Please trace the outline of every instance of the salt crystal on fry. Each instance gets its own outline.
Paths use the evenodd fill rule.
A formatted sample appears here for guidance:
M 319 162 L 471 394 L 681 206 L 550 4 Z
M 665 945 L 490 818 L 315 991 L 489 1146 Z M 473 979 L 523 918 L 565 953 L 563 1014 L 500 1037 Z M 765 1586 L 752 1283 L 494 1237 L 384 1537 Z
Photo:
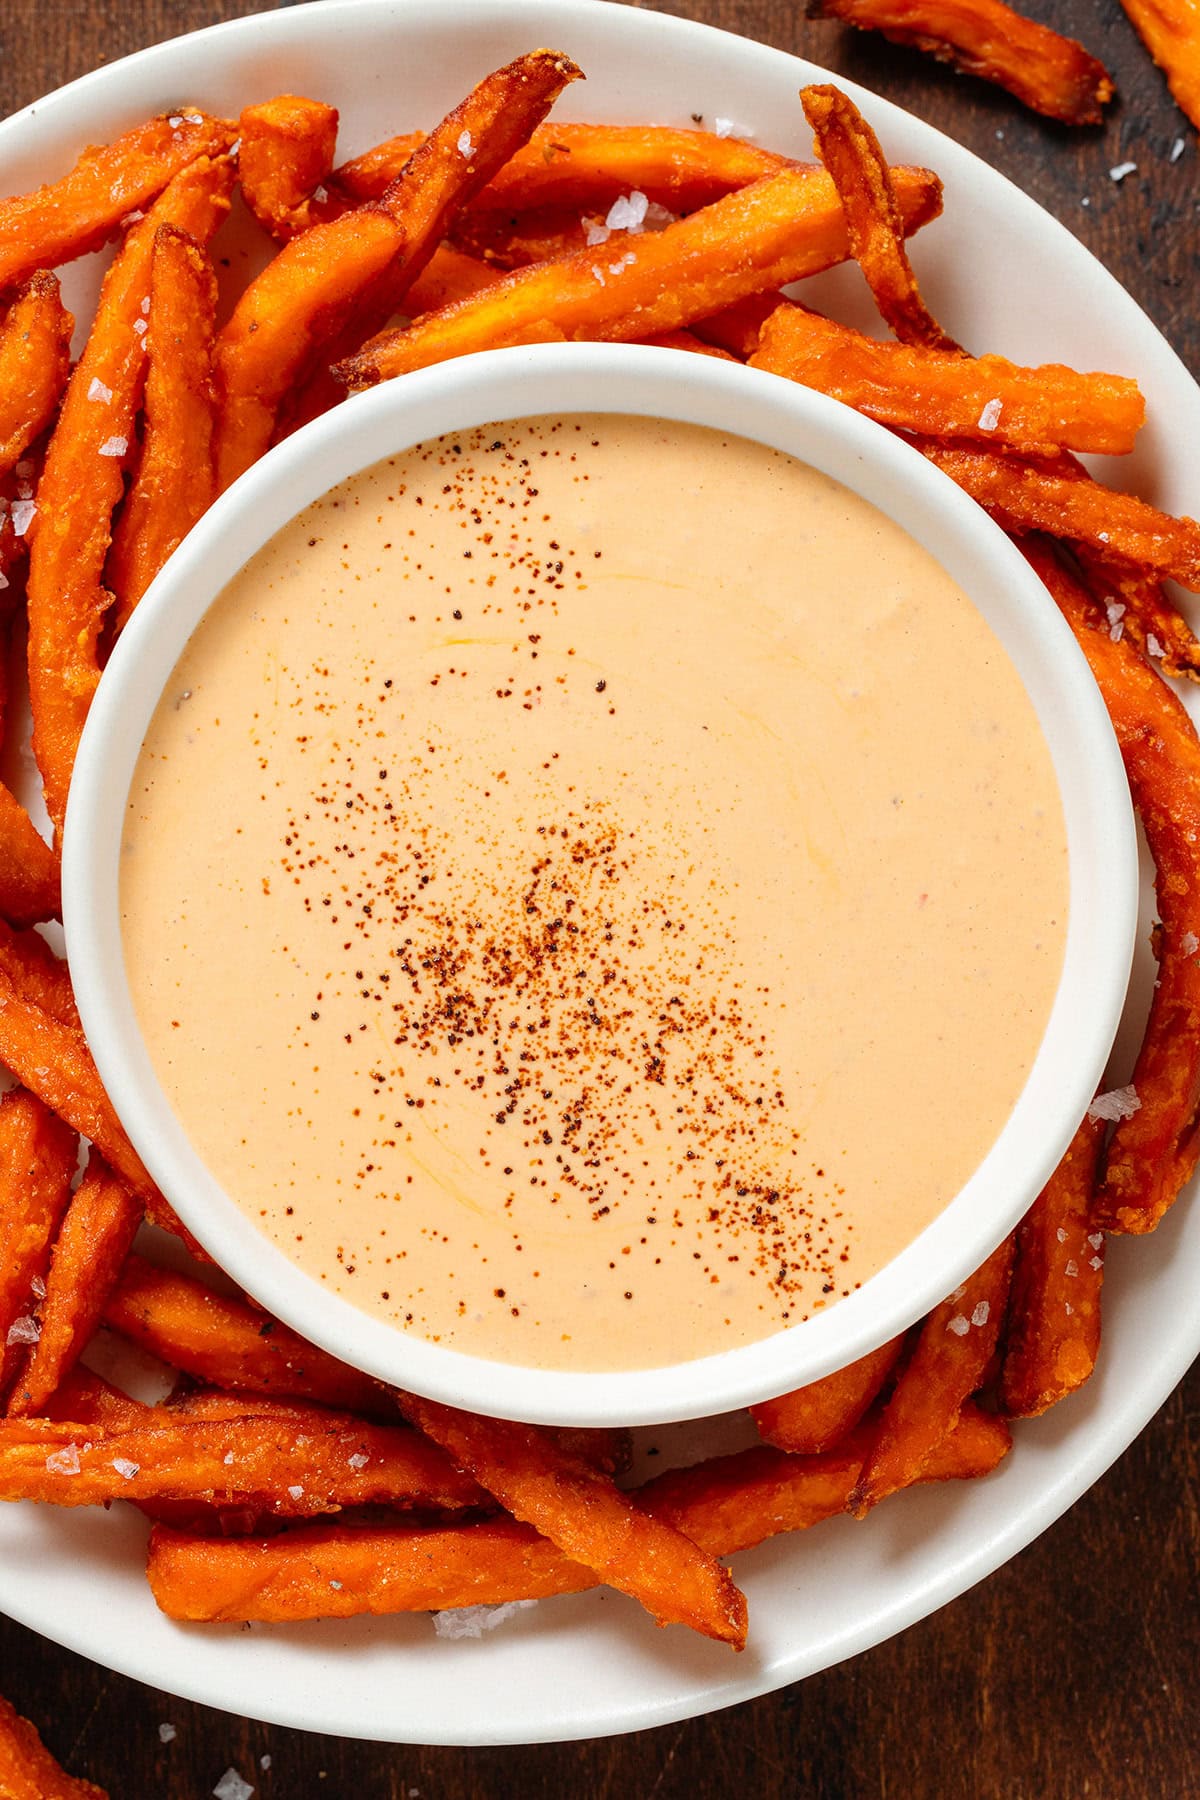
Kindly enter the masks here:
M 36 503 L 31 499 L 20 499 L 13 503 L 11 510 L 11 518 L 13 531 L 16 536 L 24 536 L 36 513 Z
M 139 1473 L 140 1465 L 126 1458 L 115 1458 L 112 1462 L 113 1469 L 126 1480 L 131 1480 Z
M 113 399 L 112 390 L 96 377 L 92 380 L 87 393 L 87 399 L 93 402 L 107 404 Z
M 359 1452 L 350 1456 L 348 1460 L 350 1468 L 359 1471 L 366 1467 L 370 1461 L 369 1456 L 365 1453 Z
M 41 1327 L 39 1321 L 32 1317 L 21 1317 L 12 1322 L 5 1341 L 7 1346 L 36 1344 L 40 1340 Z
M 965 1314 L 958 1314 L 949 1321 L 947 1327 L 948 1331 L 958 1336 L 965 1336 L 970 1328 L 970 1322 Z
M 457 147 L 460 154 L 469 160 L 474 153 L 474 148 L 470 132 L 464 129 L 457 141 Z
M 996 429 L 1000 419 L 1002 410 L 1002 401 L 998 398 L 993 398 L 984 405 L 977 423 L 979 429 L 990 432 Z
M 46 1457 L 45 1467 L 48 1472 L 73 1476 L 79 1473 L 80 1467 L 78 1445 L 72 1443 Z
M 1130 1085 L 1096 1096 L 1088 1110 L 1089 1119 L 1117 1122 L 1130 1117 L 1140 1109 L 1141 1101 L 1133 1085 Z
M 990 1303 L 986 1300 L 982 1300 L 975 1307 L 971 1316 L 971 1324 L 978 1328 L 982 1327 L 987 1324 L 990 1313 Z
M 105 457 L 122 457 L 128 449 L 128 441 L 125 437 L 113 435 L 104 441 L 99 447 L 98 454 Z
M 624 230 L 637 233 L 643 229 L 649 205 L 647 196 L 639 190 L 634 189 L 628 196 L 621 196 L 612 204 L 605 221 L 610 230 Z

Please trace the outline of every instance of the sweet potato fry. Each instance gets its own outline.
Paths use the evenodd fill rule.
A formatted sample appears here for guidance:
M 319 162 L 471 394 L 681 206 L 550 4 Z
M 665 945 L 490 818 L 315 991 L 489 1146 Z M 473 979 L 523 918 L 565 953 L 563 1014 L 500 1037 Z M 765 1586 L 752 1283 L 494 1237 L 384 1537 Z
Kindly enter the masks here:
M 1194 125 L 1200 128 L 1200 21 L 1193 0 L 1121 0 L 1124 9 L 1156 63 L 1164 73 L 1175 101 Z
M 77 1155 L 76 1134 L 30 1092 L 15 1088 L 0 1099 L 0 1397 L 5 1391 L 29 1344 L 36 1341 L 39 1292 L 49 1267 L 52 1240 L 70 1200 Z
M 0 782 L 0 912 L 9 923 L 19 928 L 59 917 L 62 909 L 58 858 L 36 829 L 28 814 L 6 785 Z
M 1168 516 L 1134 496 L 1102 486 L 1066 458 L 1039 460 L 914 436 L 918 448 L 992 514 L 1003 527 L 1018 537 L 1039 531 L 1089 547 L 1095 553 L 1177 581 L 1192 590 L 1200 591 L 1200 524 L 1189 518 Z
M 1013 10 L 1001 0 L 808 0 L 808 18 L 835 19 L 860 28 L 879 30 L 889 41 L 923 50 L 967 73 L 1001 86 L 1033 110 L 1068 124 L 1091 125 L 1103 123 L 1103 108 L 1114 95 L 1114 85 L 1103 65 L 1079 44 Z
M 161 226 L 156 236 L 152 255 L 142 449 L 136 472 L 117 522 L 107 565 L 107 582 L 117 601 L 115 627 L 121 630 L 162 565 L 215 498 L 213 352 L 218 287 L 207 253 L 188 234 L 172 226 Z
M 437 250 L 427 266 L 412 284 L 405 298 L 406 309 L 414 317 L 470 297 L 497 283 L 502 278 L 497 270 L 444 244 Z
M 96 1425 L 114 1431 L 138 1427 L 154 1416 L 155 1409 L 130 1397 L 118 1388 L 81 1364 L 76 1364 L 64 1377 L 62 1382 L 46 1403 L 45 1416 L 52 1420 Z
M 638 1510 L 604 1476 L 536 1427 L 483 1418 L 406 1393 L 397 1396 L 404 1413 L 520 1520 L 533 1526 L 567 1555 L 594 1571 L 601 1579 L 640 1600 L 661 1625 L 678 1621 L 737 1648 L 745 1646 L 746 1603 L 726 1571 L 683 1534 L 660 1526 Z
M 70 342 L 75 320 L 61 302 L 58 280 L 50 273 L 40 272 L 29 277 L 15 292 L 0 326 L 0 470 L 12 469 L 50 424 L 70 372 Z
M 603 245 L 553 263 L 517 271 L 484 293 L 377 339 L 334 371 L 351 388 L 364 387 L 405 372 L 480 349 L 554 339 L 635 341 L 706 318 L 745 296 L 801 278 L 845 260 L 850 248 L 844 218 L 832 181 L 823 171 L 795 168 L 764 179 L 659 232 L 621 240 L 616 259 Z M 926 170 L 896 170 L 897 186 L 907 230 L 916 230 L 940 209 L 940 183 Z
M 57 956 L 39 933 L 31 930 L 14 930 L 0 919 L 0 977 L 6 978 L 23 1000 L 45 1012 L 60 1023 L 79 1031 L 81 1027 L 66 960 Z
M 893 428 L 941 438 L 963 438 L 997 444 L 1026 453 L 1050 455 L 1061 449 L 1119 455 L 1131 451 L 1146 413 L 1136 381 L 1109 374 L 1083 374 L 1059 364 L 1023 367 L 989 354 L 976 359 L 925 347 L 880 342 L 800 307 L 783 304 L 765 321 L 753 365 L 808 385 Z
M 232 173 L 229 162 L 200 157 L 173 180 L 141 222 L 134 226 L 105 278 L 91 335 L 70 381 L 38 489 L 28 583 L 30 634 L 30 683 L 34 714 L 34 748 L 43 777 L 47 808 L 57 831 L 61 832 L 74 754 L 99 676 L 97 641 L 110 598 L 101 583 L 114 509 L 124 492 L 124 475 L 143 387 L 146 359 L 141 341 L 154 244 L 160 224 L 176 224 L 204 242 L 228 210 Z
M 102 1086 L 82 1034 L 77 1029 L 61 1023 L 21 995 L 6 969 L 0 964 L 0 1061 L 51 1109 L 96 1145 L 99 1151 L 148 1207 L 162 1205 L 162 1199 L 129 1141 Z
M 1120 626 L 1146 655 L 1156 658 L 1163 673 L 1179 679 L 1200 680 L 1200 641 L 1173 603 L 1160 579 L 1112 562 L 1077 543 L 1073 552 L 1085 573 L 1089 589 L 1102 601 L 1110 627 Z
M 1006 1324 L 1000 1390 L 1002 1408 L 1009 1417 L 1038 1415 L 1083 1383 L 1094 1368 L 1100 1337 L 1100 1297 L 1104 1260 L 1104 1236 L 1092 1225 L 1090 1217 L 1105 1126 L 1101 1119 L 1087 1116 L 1081 1124 L 1060 1165 L 1018 1229 L 1010 1308 Z
M 239 116 L 239 180 L 247 205 L 268 232 L 284 241 L 318 223 L 320 215 L 313 205 L 315 191 L 322 187 L 333 168 L 338 122 L 338 110 L 321 102 L 286 93 L 245 108 Z
M 187 1502 L 249 1510 L 260 1517 L 309 1518 L 355 1506 L 375 1505 L 451 1510 L 488 1505 L 487 1496 L 434 1445 L 409 1427 L 375 1424 L 310 1408 L 301 1413 L 286 1409 L 225 1419 L 188 1418 L 157 1408 L 139 1425 L 108 1431 L 89 1422 L 15 1418 L 0 1421 L 0 1500 L 29 1499 L 62 1506 L 96 1505 L 122 1499 L 138 1503 Z
M 860 1475 L 848 1502 L 848 1509 L 860 1517 L 887 1495 L 917 1480 L 928 1458 L 957 1419 L 966 1400 L 978 1388 L 996 1348 L 1008 1296 L 1013 1259 L 1013 1238 L 1006 1239 L 964 1284 L 928 1315 L 892 1394 L 877 1421 Z
M 430 135 L 382 197 L 292 240 L 243 294 L 218 340 L 216 362 L 219 403 L 216 455 L 219 487 L 223 490 L 269 446 L 282 400 L 306 377 L 320 353 L 362 310 L 365 336 L 399 304 L 407 287 L 425 267 L 458 210 L 484 185 L 544 116 L 563 87 L 581 73 L 566 57 L 540 50 L 489 75 Z
M 552 205 L 574 210 L 606 211 L 614 201 L 635 191 L 676 213 L 691 212 L 788 165 L 788 159 L 733 136 L 723 138 L 707 131 L 658 126 L 626 126 L 556 123 L 541 125 L 470 204 L 472 213 L 515 213 Z M 420 134 L 409 134 L 380 145 L 337 169 L 330 184 L 357 202 L 378 198 L 420 143 Z
M 1172 1204 L 1200 1160 L 1200 827 L 1200 741 L 1190 717 L 1175 695 L 1123 635 L 1116 632 L 1090 594 L 1067 574 L 1048 547 L 1031 541 L 1022 547 L 1073 628 L 1105 699 L 1155 866 L 1160 927 L 1155 937 L 1159 971 L 1145 1034 L 1135 1063 L 1126 1115 L 1119 1118 L 1107 1150 L 1102 1184 L 1092 1211 L 1092 1228 L 1137 1233 L 1152 1231 Z
M 558 260 L 594 244 L 602 244 L 614 255 L 626 233 L 611 233 L 596 220 L 587 219 L 576 210 L 558 206 L 546 206 L 517 214 L 466 209 L 455 222 L 448 239 L 453 247 L 503 273 L 544 261 Z
M 601 1584 L 597 1573 L 571 1560 L 530 1526 L 506 1517 L 460 1527 L 419 1530 L 404 1527 L 358 1530 L 336 1526 L 306 1526 L 274 1537 L 221 1541 L 156 1527 L 151 1537 L 148 1572 L 153 1595 L 162 1610 L 176 1619 L 292 1621 L 314 1617 L 438 1610 L 584 1591 Z M 765 1447 L 662 1475 L 634 1495 L 639 1510 L 683 1532 L 712 1556 L 725 1554 L 785 1531 L 804 1529 L 842 1511 L 861 1465 L 861 1449 L 849 1448 L 802 1459 Z M 1005 1455 L 1011 1440 L 1004 1422 L 968 1406 L 923 1469 L 922 1482 L 984 1475 Z
M 835 184 L 844 209 L 853 259 L 858 263 L 885 322 L 901 342 L 954 352 L 958 347 L 927 310 L 905 248 L 905 224 L 891 172 L 876 135 L 849 97 L 836 87 L 827 84 L 806 86 L 800 97 L 820 157 Z
M 220 1388 L 308 1399 L 348 1412 L 386 1416 L 389 1410 L 376 1383 L 303 1340 L 280 1323 L 240 1301 L 217 1293 L 194 1279 L 156 1267 L 131 1254 L 105 1309 L 105 1323 L 139 1346 L 196 1379 Z
M 34 1725 L 18 1714 L 9 1702 L 0 1695 L 0 1792 L 6 1800 L 109 1800 L 106 1791 L 92 1783 L 68 1775 L 45 1747 Z
M 897 1364 L 906 1340 L 902 1333 L 874 1351 L 820 1380 L 749 1409 L 764 1441 L 786 1451 L 808 1455 L 834 1448 L 858 1425 Z
M 71 1201 L 55 1242 L 41 1310 L 40 1335 L 12 1386 L 7 1408 L 11 1417 L 37 1415 L 76 1362 L 96 1328 L 143 1217 L 143 1205 L 93 1151 L 85 1174 Z
M 190 109 L 185 113 L 156 117 L 122 135 L 110 145 L 86 150 L 69 174 L 31 194 L 0 200 L 0 290 L 39 269 L 51 268 L 96 249 L 117 234 L 128 214 L 147 207 L 179 174 L 197 159 L 220 157 L 234 141 L 234 125 Z

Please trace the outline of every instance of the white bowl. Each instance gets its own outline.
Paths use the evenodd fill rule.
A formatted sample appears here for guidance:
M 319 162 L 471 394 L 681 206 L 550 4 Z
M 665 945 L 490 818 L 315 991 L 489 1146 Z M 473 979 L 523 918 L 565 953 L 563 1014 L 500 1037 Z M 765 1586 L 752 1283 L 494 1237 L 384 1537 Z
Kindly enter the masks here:
M 145 1164 L 196 1238 L 255 1298 L 307 1338 L 388 1382 L 483 1412 L 546 1423 L 634 1424 L 702 1417 L 788 1390 L 845 1364 L 909 1325 L 963 1280 L 1017 1222 L 1059 1159 L 1102 1074 L 1124 1002 L 1136 919 L 1136 847 L 1128 792 L 1108 719 L 1082 655 L 1042 586 L 1004 534 L 944 476 L 904 443 L 836 402 L 775 377 L 719 361 L 635 346 L 569 345 L 501 351 L 444 364 L 361 395 L 287 441 L 242 478 L 200 522 L 147 594 L 104 674 L 81 745 L 66 823 L 63 876 L 66 938 L 85 1030 L 109 1093 Z M 185 644 L 210 604 L 247 560 L 303 507 L 358 470 L 440 433 L 546 412 L 640 414 L 710 426 L 786 451 L 849 487 L 904 526 L 956 580 L 998 635 L 1029 695 L 1052 758 L 1066 823 L 1070 893 L 1064 965 L 1048 1024 L 1022 1092 L 998 1138 L 961 1191 L 914 1241 L 850 1297 L 757 1343 L 665 1367 L 600 1373 L 537 1369 L 468 1355 L 411 1335 L 361 1311 L 296 1266 L 219 1185 L 198 1156 L 158 1082 L 135 1018 L 124 966 L 119 915 L 119 849 L 130 783 L 146 729 Z

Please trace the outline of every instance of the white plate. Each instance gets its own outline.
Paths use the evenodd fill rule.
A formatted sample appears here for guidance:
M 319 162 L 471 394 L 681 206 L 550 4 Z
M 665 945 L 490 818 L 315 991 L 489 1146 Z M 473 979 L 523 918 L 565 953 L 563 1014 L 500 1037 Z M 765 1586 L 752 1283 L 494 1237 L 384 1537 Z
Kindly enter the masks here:
M 22 1505 L 0 1508 L 0 1603 L 16 1619 L 110 1667 L 185 1697 L 282 1724 L 367 1738 L 430 1743 L 518 1743 L 593 1736 L 652 1727 L 746 1699 L 817 1671 L 889 1637 L 963 1591 L 1025 1546 L 1101 1474 L 1157 1409 L 1200 1348 L 1200 1208 L 1180 1205 L 1152 1239 L 1114 1242 L 1105 1289 L 1105 1348 L 1096 1377 L 1081 1394 L 1040 1421 L 1018 1426 L 1016 1450 L 988 1481 L 900 1495 L 862 1525 L 840 1520 L 737 1558 L 736 1571 L 750 1598 L 751 1646 L 741 1657 L 676 1630 L 659 1633 L 633 1603 L 605 1592 L 541 1603 L 479 1641 L 441 1641 L 424 1616 L 287 1628 L 179 1628 L 158 1615 L 142 1579 L 144 1523 L 131 1509 L 68 1512 Z M 431 125 L 483 72 L 538 44 L 565 49 L 589 76 L 566 94 L 561 116 L 687 123 L 691 114 L 726 118 L 780 150 L 810 154 L 795 90 L 823 72 L 775 51 L 673 18 L 586 0 L 335 0 L 216 27 L 101 70 L 0 125 L 0 192 L 20 191 L 66 165 L 81 146 L 185 100 L 225 112 L 284 89 L 315 94 L 341 107 L 343 155 L 412 124 Z M 1138 307 L 1067 232 L 997 173 L 938 133 L 873 96 L 857 93 L 893 158 L 933 165 L 946 181 L 946 216 L 918 239 L 914 257 L 933 309 L 968 344 L 1034 362 L 1056 359 L 1137 374 L 1153 421 L 1121 477 L 1173 511 L 1200 511 L 1193 451 L 1200 438 L 1200 391 Z M 856 273 L 823 279 L 844 316 L 867 318 Z M 682 1460 L 725 1438 L 722 1426 L 688 1427 Z M 95 273 L 79 272 L 67 297 L 84 297 Z

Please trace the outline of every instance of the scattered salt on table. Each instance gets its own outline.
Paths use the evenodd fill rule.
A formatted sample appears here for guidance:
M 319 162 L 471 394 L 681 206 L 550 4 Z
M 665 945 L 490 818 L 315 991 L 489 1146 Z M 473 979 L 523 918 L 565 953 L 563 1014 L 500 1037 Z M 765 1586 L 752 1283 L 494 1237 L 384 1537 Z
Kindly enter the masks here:
M 164 1745 L 174 1741 L 177 1736 L 177 1728 L 173 1723 L 163 1722 L 158 1725 L 158 1733 L 160 1740 Z
M 212 1790 L 215 1800 L 249 1800 L 255 1791 L 253 1785 L 246 1782 L 234 1768 L 230 1767 Z
M 1170 151 L 1168 159 L 1171 164 L 1176 163 L 1183 154 L 1186 147 L 1185 140 L 1181 137 L 1175 139 Z
M 1109 177 L 1115 183 L 1119 183 L 1129 175 L 1137 171 L 1138 165 L 1135 161 L 1127 161 L 1110 168 Z

